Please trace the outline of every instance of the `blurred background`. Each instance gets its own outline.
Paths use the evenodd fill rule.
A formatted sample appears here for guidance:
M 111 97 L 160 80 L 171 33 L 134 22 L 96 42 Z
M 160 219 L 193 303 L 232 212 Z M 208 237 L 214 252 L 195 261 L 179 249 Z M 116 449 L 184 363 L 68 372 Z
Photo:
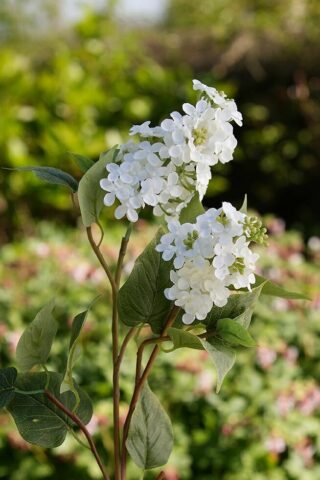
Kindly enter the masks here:
M 174 420 L 175 449 L 166 472 L 168 480 L 235 480 L 316 480 L 320 478 L 320 297 L 319 293 L 320 225 L 319 219 L 320 147 L 320 3 L 316 0 L 147 0 L 0 0 L 0 167 L 21 167 L 29 165 L 55 166 L 81 176 L 69 152 L 75 152 L 97 159 L 100 152 L 127 139 L 129 126 L 149 120 L 156 124 L 184 102 L 195 100 L 191 79 L 196 78 L 233 96 L 244 117 L 244 126 L 235 131 L 239 143 L 232 163 L 217 167 L 205 201 L 207 206 L 218 206 L 223 198 L 241 206 L 244 193 L 248 194 L 250 207 L 263 214 L 270 233 L 269 246 L 261 252 L 261 269 L 266 276 L 312 296 L 312 304 L 282 300 L 261 302 L 252 329 L 260 347 L 255 351 L 240 352 L 237 364 L 218 397 L 214 392 L 214 374 L 203 354 L 186 352 L 162 356 L 151 382 Z M 91 301 L 97 290 L 105 291 L 104 280 L 81 232 L 74 229 L 79 223 L 66 191 L 41 183 L 31 173 L 0 172 L 0 366 L 10 365 L 22 329 L 54 292 L 58 299 L 57 313 L 62 331 L 51 364 L 63 369 L 70 319 Z M 0 414 L 0 479 L 95 479 L 100 477 L 88 453 L 70 439 L 60 449 L 50 452 L 26 445 L 18 436 L 9 417 Z M 109 337 L 105 306 L 97 305 L 87 327 L 82 344 L 86 354 L 77 369 L 78 379 L 95 400 L 98 409 L 90 427 L 101 447 L 110 447 L 110 369 L 109 346 L 97 342 L 102 335 Z M 129 253 L 128 271 L 155 228 L 146 220 L 139 222 Z M 108 228 L 108 240 L 103 249 L 112 260 L 123 228 L 112 221 L 112 211 L 104 211 L 104 221 Z M 123 416 L 132 378 L 131 355 L 124 364 Z M 130 480 L 140 478 L 132 466 Z

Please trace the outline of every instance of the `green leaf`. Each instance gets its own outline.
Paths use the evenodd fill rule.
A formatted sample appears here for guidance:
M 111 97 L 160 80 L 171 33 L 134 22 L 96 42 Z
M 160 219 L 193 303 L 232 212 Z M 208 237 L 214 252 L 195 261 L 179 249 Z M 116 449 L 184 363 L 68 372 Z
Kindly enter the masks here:
M 159 243 L 159 239 L 164 232 L 160 229 L 152 242 L 150 242 L 146 248 L 136 261 L 133 269 L 127 280 L 119 291 L 118 300 L 119 317 L 122 322 L 129 326 L 135 326 L 142 323 L 149 323 L 154 333 L 161 333 L 165 319 L 171 308 L 172 304 L 164 295 L 164 289 L 171 285 L 170 276 L 170 271 L 172 267 L 172 263 L 163 260 L 160 253 L 155 250 L 155 246 Z
M 201 202 L 200 201 L 198 193 L 196 193 L 192 199 L 186 207 L 182 210 L 180 215 L 180 219 L 179 219 L 181 224 L 186 223 L 194 223 L 198 215 L 202 215 L 205 211 L 203 206 Z
M 100 180 L 107 176 L 106 168 L 106 164 L 114 161 L 116 155 L 118 151 L 114 146 L 114 148 L 104 153 L 96 163 L 84 174 L 79 183 L 78 196 L 79 204 L 83 223 L 86 228 L 98 221 L 101 210 L 103 206 L 103 200 L 106 193 L 102 189 L 100 186 Z
M 208 353 L 216 368 L 217 374 L 217 381 L 216 392 L 219 392 L 223 382 L 224 378 L 234 365 L 236 357 L 235 353 L 232 349 L 225 346 L 220 341 L 216 339 L 212 339 L 209 343 L 207 340 L 201 340 L 203 345 L 205 349 Z
M 22 371 L 29 371 L 33 366 L 45 364 L 49 355 L 53 341 L 57 331 L 57 324 L 52 315 L 52 311 L 54 307 L 54 301 L 52 301 L 42 308 L 33 321 L 26 329 L 19 340 L 16 351 L 17 363 Z
M 8 367 L 0 369 L 0 409 L 4 408 L 13 398 L 15 394 L 15 383 L 17 376 L 17 370 L 12 367 Z
M 202 343 L 200 339 L 195 335 L 189 332 L 176 328 L 170 327 L 168 330 L 168 334 L 171 339 L 173 343 L 173 349 L 176 349 L 185 347 L 195 349 L 203 350 L 204 348 Z
M 69 153 L 70 155 L 76 163 L 81 170 L 81 171 L 85 172 L 94 165 L 94 161 L 87 157 L 76 153 L 70 152 Z
M 263 283 L 254 288 L 253 287 L 251 292 L 236 292 L 232 293 L 228 300 L 227 304 L 223 307 L 214 307 L 209 314 L 205 321 L 208 331 L 213 330 L 218 320 L 226 318 L 233 319 L 239 316 L 238 321 L 243 327 L 248 328 L 250 324 L 253 312 L 256 304 L 259 298 L 264 285 Z
M 74 426 L 73 422 L 63 413 L 48 399 L 44 393 L 22 394 L 21 391 L 26 392 L 31 391 L 44 390 L 46 385 L 47 377 L 46 373 L 33 373 L 19 374 L 17 378 L 15 386 L 20 391 L 15 393 L 14 397 L 6 407 L 12 416 L 21 435 L 27 442 L 47 448 L 51 448 L 56 447 L 62 444 L 66 436 L 68 429 Z M 49 372 L 49 383 L 48 390 L 70 410 L 73 408 L 75 401 L 74 397 L 70 391 L 61 395 L 59 391 L 62 378 L 60 374 Z M 89 398 L 86 393 L 77 386 L 78 393 L 80 398 L 80 403 L 75 412 L 85 425 L 89 422 L 92 416 L 92 406 Z
M 5 168 L 9 170 L 24 171 L 30 171 L 34 173 L 38 178 L 52 184 L 55 184 L 65 186 L 72 190 L 74 192 L 76 192 L 78 188 L 78 182 L 73 176 L 68 173 L 56 168 L 52 167 L 28 166 L 30 167 Z
M 222 339 L 232 344 L 236 345 L 240 345 L 246 347 L 253 347 L 257 345 L 254 340 L 246 329 L 242 325 L 231 319 L 226 318 L 218 320 L 216 327 L 219 335 Z
M 256 275 L 256 282 L 255 286 L 263 283 L 262 292 L 260 292 L 264 295 L 274 296 L 287 299 L 291 299 L 310 300 L 310 298 L 306 295 L 301 293 L 288 291 L 276 284 L 270 280 L 266 279 L 262 276 Z
M 134 462 L 142 469 L 149 469 L 161 466 L 166 464 L 171 453 L 173 445 L 173 434 L 171 422 L 168 416 L 162 407 L 158 399 L 146 384 L 143 388 L 140 398 L 132 417 L 130 428 L 126 445 L 128 451 Z
M 69 346 L 69 352 L 72 352 L 71 351 L 78 339 L 85 321 L 86 317 L 88 313 L 88 309 L 75 316 L 75 317 L 72 324 L 71 331 L 71 336 Z
M 241 205 L 240 212 L 241 212 L 245 214 L 247 214 L 247 194 L 245 194 L 242 206 Z
M 65 375 L 63 381 L 61 385 L 60 392 L 62 393 L 66 391 L 71 390 L 77 398 L 76 388 L 75 390 L 74 385 L 72 374 L 72 371 L 75 363 L 78 357 L 77 353 L 78 351 L 78 345 L 79 337 L 88 312 L 87 310 L 75 316 L 72 325 L 71 331 L 71 335 L 69 347 L 69 353 L 68 357 L 66 370 Z

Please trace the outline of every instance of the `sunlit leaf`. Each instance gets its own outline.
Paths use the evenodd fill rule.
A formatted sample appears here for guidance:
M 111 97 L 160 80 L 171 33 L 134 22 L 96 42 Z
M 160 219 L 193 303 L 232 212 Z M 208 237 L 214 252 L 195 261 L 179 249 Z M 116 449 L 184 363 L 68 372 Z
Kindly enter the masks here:
M 118 304 L 120 320 L 125 324 L 129 326 L 135 326 L 142 323 L 149 323 L 154 333 L 161 333 L 165 319 L 171 308 L 171 302 L 167 300 L 164 294 L 164 290 L 170 286 L 170 272 L 172 264 L 163 260 L 160 253 L 154 249 L 163 233 L 160 229 L 153 241 L 146 248 L 136 261 L 133 269 L 127 280 L 121 288 L 118 297 Z
M 108 175 L 107 174 L 106 167 L 107 163 L 113 162 L 117 153 L 117 149 L 115 147 L 104 154 L 103 154 L 97 162 L 84 174 L 79 183 L 78 194 L 79 204 L 83 223 L 86 228 L 97 222 L 103 205 L 103 200 L 106 193 L 100 186 L 100 180 Z
M 249 333 L 241 324 L 236 322 L 237 321 L 230 319 L 227 318 L 218 320 L 216 327 L 218 335 L 224 340 L 232 344 L 236 345 L 240 345 L 246 347 L 254 347 L 256 344 L 254 340 Z
M 171 422 L 167 414 L 162 407 L 159 401 L 147 384 L 143 388 L 140 398 L 132 417 L 128 438 L 126 442 L 127 449 L 134 462 L 142 469 L 149 469 L 161 466 L 166 464 L 171 453 L 173 445 L 173 434 Z
M 18 343 L 16 351 L 16 356 L 18 365 L 21 370 L 24 371 L 30 370 L 33 366 L 45 364 L 49 355 L 53 341 L 57 331 L 57 324 L 52 315 L 52 311 L 54 307 L 54 301 L 51 301 L 41 309 L 32 322 L 23 333 Z

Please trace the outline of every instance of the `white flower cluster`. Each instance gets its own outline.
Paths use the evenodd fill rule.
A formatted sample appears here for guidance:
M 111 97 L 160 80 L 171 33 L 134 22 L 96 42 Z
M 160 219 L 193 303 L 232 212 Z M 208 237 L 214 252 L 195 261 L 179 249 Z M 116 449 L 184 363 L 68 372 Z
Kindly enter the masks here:
M 255 280 L 254 270 L 258 255 L 252 252 L 249 247 L 253 233 L 256 237 L 256 219 L 236 210 L 230 203 L 224 202 L 221 209 L 212 208 L 203 214 L 198 216 L 194 224 L 189 223 L 181 224 L 175 220 L 169 220 L 168 225 L 169 232 L 163 235 L 155 250 L 162 253 L 163 260 L 169 261 L 173 259 L 174 270 L 171 271 L 170 276 L 173 286 L 165 290 L 166 297 L 184 309 L 183 322 L 190 325 L 195 319 L 204 320 L 214 305 L 222 307 L 226 304 L 231 292 L 228 286 L 236 289 L 245 288 L 250 289 Z
M 151 128 L 149 122 L 131 127 L 130 135 L 140 135 L 140 143 L 129 142 L 121 146 L 115 163 L 111 163 L 106 166 L 108 173 L 107 178 L 101 180 L 100 186 L 107 192 L 103 202 L 108 206 L 112 206 L 116 199 L 121 203 L 115 211 L 116 218 L 126 217 L 133 222 L 137 221 L 139 210 L 146 205 L 152 206 L 154 215 L 178 218 L 179 214 L 197 192 L 203 198 L 211 176 L 211 167 L 219 162 L 224 163 L 231 161 L 237 142 L 233 134 L 232 120 L 242 126 L 242 116 L 237 110 L 236 104 L 215 89 L 193 80 L 194 90 L 201 91 L 201 98 L 195 105 L 183 104 L 183 114 L 174 112 L 157 127 Z

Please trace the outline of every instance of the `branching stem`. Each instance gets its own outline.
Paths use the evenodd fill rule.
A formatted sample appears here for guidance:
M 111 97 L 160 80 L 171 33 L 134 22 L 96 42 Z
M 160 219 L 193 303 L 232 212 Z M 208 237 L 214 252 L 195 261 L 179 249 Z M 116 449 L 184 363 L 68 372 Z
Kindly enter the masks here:
M 149 375 L 158 354 L 159 350 L 159 345 L 156 345 L 153 350 L 146 366 L 141 376 L 138 377 L 136 373 L 136 380 L 135 387 L 124 426 L 123 431 L 122 445 L 121 458 L 121 480 L 126 480 L 126 461 L 127 457 L 126 442 L 128 436 L 131 420 L 140 395 L 142 389 Z M 180 310 L 179 307 L 174 306 L 171 310 L 168 316 L 160 338 L 165 337 L 168 329 L 174 322 Z M 143 349 L 137 357 L 137 369 L 141 368 L 141 353 L 143 353 Z
M 122 239 L 118 257 L 115 275 L 113 276 L 100 250 L 101 239 L 98 245 L 94 240 L 91 227 L 87 227 L 87 235 L 93 250 L 97 257 L 109 280 L 112 291 L 112 346 L 113 368 L 113 398 L 114 446 L 115 476 L 115 480 L 120 480 L 120 414 L 119 410 L 120 402 L 120 385 L 119 379 L 121 362 L 127 345 L 131 337 L 135 333 L 130 331 L 125 338 L 119 354 L 119 336 L 118 313 L 117 302 L 123 264 L 132 228 L 132 224 L 130 223 L 125 235 Z
M 85 436 L 92 452 L 101 471 L 104 480 L 110 480 L 110 478 L 106 471 L 93 440 L 89 432 L 86 427 L 76 414 L 72 412 L 63 404 L 49 391 L 45 389 L 45 394 L 49 400 L 75 423 L 80 429 Z

